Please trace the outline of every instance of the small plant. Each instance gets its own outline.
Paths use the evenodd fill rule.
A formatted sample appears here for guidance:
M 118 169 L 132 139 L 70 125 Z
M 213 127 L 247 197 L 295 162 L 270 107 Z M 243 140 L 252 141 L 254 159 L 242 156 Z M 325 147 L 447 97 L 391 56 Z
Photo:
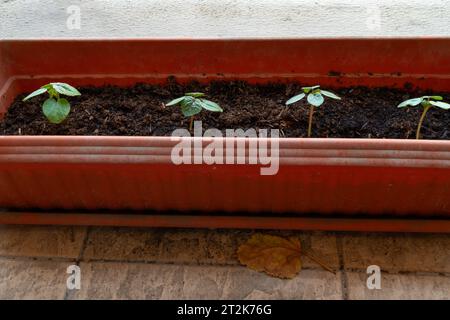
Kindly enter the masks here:
M 307 100 L 310 105 L 309 118 L 308 133 L 308 137 L 311 137 L 312 125 L 313 115 L 314 111 L 314 107 L 318 107 L 322 105 L 324 101 L 324 96 L 326 96 L 338 100 L 342 99 L 330 91 L 321 90 L 319 85 L 309 87 L 302 87 L 303 92 L 289 99 L 285 104 L 288 105 L 295 103 L 301 100 L 307 95 Z
M 49 98 L 43 103 L 42 108 L 44 114 L 51 123 L 59 124 L 66 119 L 70 112 L 70 106 L 69 102 L 65 99 L 60 97 L 60 95 L 73 96 L 81 96 L 80 92 L 75 88 L 65 83 L 50 83 L 33 92 L 23 99 L 24 102 L 34 97 L 47 92 L 49 94 Z
M 434 106 L 446 110 L 450 110 L 450 104 L 441 101 L 444 99 L 440 96 L 422 96 L 422 97 L 410 99 L 403 102 L 398 105 L 398 108 L 402 108 L 412 106 L 416 106 L 420 105 L 424 108 L 421 116 L 419 122 L 416 133 L 416 139 L 420 139 L 420 133 L 423 122 L 427 113 L 430 108 Z
M 198 92 L 193 92 L 191 93 L 186 93 L 185 96 L 177 98 L 173 100 L 166 104 L 166 106 L 170 106 L 179 105 L 181 109 L 181 111 L 185 117 L 190 117 L 189 131 L 192 131 L 193 122 L 194 120 L 194 116 L 199 113 L 204 109 L 214 112 L 223 112 L 223 109 L 216 103 L 202 98 L 206 94 Z

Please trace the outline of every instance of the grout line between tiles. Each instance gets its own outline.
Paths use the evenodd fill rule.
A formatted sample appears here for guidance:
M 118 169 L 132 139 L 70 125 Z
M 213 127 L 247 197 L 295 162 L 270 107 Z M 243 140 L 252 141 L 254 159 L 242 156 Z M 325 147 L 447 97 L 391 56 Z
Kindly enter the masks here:
M 83 259 L 78 260 L 78 258 L 62 257 L 25 256 L 7 255 L 1 255 L 0 259 L 11 260 L 34 261 L 70 262 L 77 264 L 81 262 L 108 263 L 141 264 L 154 264 L 169 265 L 192 266 L 206 266 L 229 267 L 237 267 L 242 266 L 238 263 L 224 263 L 204 262 L 200 263 L 196 262 L 188 263 L 190 262 L 176 262 L 152 260 L 132 260 L 110 259 L 95 258 Z M 395 275 L 406 275 L 429 276 L 439 276 L 450 277 L 450 272 L 438 271 L 390 271 L 382 270 L 382 274 Z M 345 272 L 366 273 L 366 269 L 362 268 L 345 268 Z M 303 267 L 302 270 L 325 270 L 319 266 L 315 267 Z M 343 271 L 341 268 L 337 271 Z
M 175 263 L 159 261 L 152 261 L 154 262 L 146 261 L 131 261 L 113 260 L 93 259 L 89 259 L 89 263 L 99 263 L 112 264 L 116 263 L 121 264 L 127 264 L 136 265 L 140 264 L 151 265 L 179 266 L 204 267 L 213 267 L 226 268 L 224 267 L 233 268 L 246 268 L 245 266 L 238 264 L 208 264 L 186 263 Z M 320 267 L 305 267 L 301 270 L 318 270 L 327 271 Z M 247 269 L 250 270 L 252 269 Z
M 31 261 L 41 261 L 62 262 L 76 262 L 76 258 L 66 257 L 57 257 L 51 256 L 47 257 L 43 256 L 28 256 L 8 255 L 0 255 L 0 259 L 7 260 Z
M 342 237 L 338 235 L 336 235 L 336 244 L 339 261 L 339 266 L 341 274 L 341 281 L 342 299 L 345 300 L 349 300 L 348 283 L 348 279 L 347 274 L 345 269 L 345 265 L 343 251 L 343 244 Z
M 229 267 L 240 267 L 240 263 L 224 263 L 204 262 L 200 263 L 196 262 L 188 263 L 190 262 L 176 262 L 152 260 L 130 260 L 112 259 L 90 258 L 86 260 L 84 259 L 77 260 L 77 258 L 63 257 L 41 257 L 25 256 L 5 255 L 1 255 L 0 259 L 30 261 L 42 261 L 65 262 L 79 263 L 82 262 L 107 263 L 140 264 L 152 264 L 169 265 L 192 266 L 206 266 Z M 395 275 L 406 275 L 429 276 L 439 276 L 450 277 L 450 272 L 438 271 L 390 271 L 382 270 L 382 274 Z M 345 272 L 366 273 L 366 269 L 362 268 L 345 268 Z M 303 267 L 302 270 L 325 270 L 319 266 L 315 267 Z M 342 272 L 344 270 L 340 269 L 338 271 Z
M 407 275 L 424 276 L 439 276 L 450 277 L 450 272 L 434 271 L 389 271 L 381 270 L 382 275 L 383 274 L 390 275 L 402 275 L 409 276 Z M 366 269 L 358 268 L 346 268 L 345 271 L 348 272 L 361 273 L 365 273 L 366 275 Z
M 89 239 L 92 229 L 92 227 L 88 226 L 86 230 L 86 233 L 81 246 L 79 255 L 77 259 L 77 264 L 78 266 L 80 262 L 83 261 L 85 251 L 88 244 Z
M 86 230 L 80 250 L 78 256 L 75 261 L 75 265 L 79 266 L 84 254 L 85 249 L 87 245 L 91 229 L 91 228 L 89 225 L 86 229 Z M 73 297 L 75 293 L 75 290 L 69 290 L 66 286 L 65 294 L 64 292 L 63 300 L 71 300 Z

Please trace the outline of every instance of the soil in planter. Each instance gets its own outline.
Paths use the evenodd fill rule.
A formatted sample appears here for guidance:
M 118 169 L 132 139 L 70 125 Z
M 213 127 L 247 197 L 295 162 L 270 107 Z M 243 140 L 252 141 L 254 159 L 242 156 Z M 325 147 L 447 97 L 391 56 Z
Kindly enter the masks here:
M 292 96 L 301 92 L 300 87 L 307 84 L 281 84 L 251 85 L 242 81 L 222 82 L 213 82 L 207 85 L 197 83 L 179 84 L 170 79 L 165 85 L 138 84 L 129 88 L 121 88 L 113 86 L 96 87 L 80 87 L 82 96 L 69 99 L 73 108 L 67 120 L 60 125 L 50 124 L 43 115 L 41 105 L 46 96 L 36 97 L 27 102 L 22 102 L 23 95 L 19 96 L 10 107 L 5 117 L 0 123 L 0 134 L 9 135 L 110 135 L 156 136 L 170 135 L 174 129 L 188 127 L 189 119 L 183 117 L 178 107 L 165 107 L 164 104 L 186 92 L 199 91 L 207 94 L 207 98 L 220 104 L 224 110 L 223 114 L 204 111 L 196 116 L 196 120 L 202 120 L 203 129 L 216 128 L 221 130 L 241 128 L 268 129 L 280 129 L 280 135 L 286 137 L 305 137 L 307 133 L 309 107 L 304 99 L 299 103 L 287 107 L 283 104 Z M 377 88 L 354 87 L 334 90 L 343 100 L 326 99 L 325 103 L 314 114 L 313 137 L 384 138 L 414 138 L 417 125 L 422 109 L 414 107 L 400 110 L 396 106 L 401 102 L 410 98 L 428 94 L 431 92 Z M 450 139 L 450 111 L 433 108 L 428 113 L 422 129 L 423 139 Z M 450 101 L 450 93 L 434 92 L 443 95 L 445 100 Z

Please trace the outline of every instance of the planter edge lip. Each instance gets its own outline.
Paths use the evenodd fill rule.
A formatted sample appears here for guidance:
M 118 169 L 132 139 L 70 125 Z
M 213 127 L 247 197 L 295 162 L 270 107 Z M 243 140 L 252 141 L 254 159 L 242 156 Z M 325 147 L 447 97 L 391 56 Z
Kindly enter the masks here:
M 317 40 L 322 41 L 408 41 L 419 40 L 423 41 L 444 40 L 450 40 L 450 36 L 369 36 L 365 37 L 359 36 L 341 36 L 335 37 L 325 36 L 321 37 L 315 36 L 309 37 L 77 37 L 60 37 L 38 38 L 29 37 L 19 38 L 1 38 L 0 43 L 5 43 L 9 42 L 13 43 L 26 42 L 98 42 L 106 41 L 111 42 L 189 42 L 226 42 L 230 41 L 241 42 L 239 41 L 245 42 L 252 41 L 256 42 L 263 41 L 313 41 Z
M 273 142 L 278 141 L 281 147 L 300 147 L 325 148 L 334 147 L 333 149 L 344 148 L 342 149 L 360 147 L 363 149 L 378 150 L 390 150 L 397 149 L 425 151 L 450 151 L 450 140 L 439 140 L 423 139 L 419 140 L 411 139 L 358 138 L 325 138 L 283 137 L 279 138 L 265 137 L 204 137 L 156 136 L 129 136 L 97 135 L 7 135 L 0 135 L 0 147 L 12 145 L 23 146 L 42 146 L 47 145 L 85 146 L 89 145 L 96 146 L 103 146 L 125 145 L 128 143 L 134 143 L 138 145 L 141 143 L 160 143 L 166 145 L 171 146 L 183 140 L 198 141 L 205 143 L 209 143 L 215 140 L 232 141 L 264 141 Z
M 377 139 L 305 138 L 281 138 L 275 142 L 274 138 L 217 138 L 117 136 L 0 136 L 0 164 L 23 163 L 87 163 L 132 164 L 164 164 L 176 166 L 172 158 L 175 147 L 188 142 L 190 153 L 203 155 L 201 166 L 229 165 L 242 164 L 246 166 L 256 166 L 247 162 L 250 151 L 255 151 L 260 158 L 259 147 L 267 147 L 266 151 L 270 150 L 270 161 L 278 160 L 280 165 L 307 166 L 356 166 L 391 167 L 450 168 L 450 141 Z M 229 143 L 238 150 L 239 142 L 244 153 L 239 154 L 237 150 L 232 154 L 233 164 L 225 160 L 227 148 L 220 158 L 222 163 L 203 160 L 212 159 L 210 154 L 204 154 L 205 147 L 209 145 L 214 139 L 221 141 L 224 148 Z M 263 156 L 269 156 L 265 152 Z M 195 164 L 190 162 L 184 164 Z

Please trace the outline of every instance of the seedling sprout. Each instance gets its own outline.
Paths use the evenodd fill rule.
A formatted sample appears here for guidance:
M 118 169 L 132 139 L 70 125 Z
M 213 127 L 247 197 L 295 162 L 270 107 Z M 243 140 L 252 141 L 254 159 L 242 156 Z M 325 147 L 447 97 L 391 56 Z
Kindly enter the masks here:
M 434 106 L 446 110 L 450 110 L 450 104 L 443 102 L 443 98 L 440 96 L 422 96 L 422 97 L 410 99 L 403 102 L 398 105 L 398 108 L 401 108 L 420 105 L 423 107 L 423 111 L 419 121 L 418 126 L 416 132 L 416 139 L 420 139 L 421 128 L 428 110 Z
M 58 124 L 66 119 L 70 112 L 70 106 L 69 102 L 65 99 L 60 97 L 60 95 L 73 96 L 81 96 L 80 92 L 75 88 L 68 84 L 64 83 L 50 83 L 43 86 L 39 89 L 33 92 L 24 98 L 23 101 L 26 101 L 36 96 L 43 94 L 47 92 L 49 94 L 49 98 L 45 100 L 42 106 L 43 113 L 51 123 Z
M 183 96 L 175 99 L 166 104 L 166 106 L 170 106 L 179 105 L 184 116 L 190 118 L 189 130 L 192 131 L 194 116 L 202 111 L 203 109 L 214 112 L 223 112 L 223 109 L 216 103 L 202 98 L 206 94 L 199 92 L 190 92 L 192 93 L 187 93 Z
M 321 90 L 319 85 L 309 87 L 302 87 L 303 92 L 289 99 L 285 104 L 290 105 L 295 103 L 307 96 L 307 100 L 310 105 L 309 116 L 308 137 L 311 137 L 312 129 L 312 122 L 313 118 L 314 108 L 320 107 L 324 102 L 324 96 L 337 100 L 341 100 L 341 98 L 331 92 L 325 90 Z

